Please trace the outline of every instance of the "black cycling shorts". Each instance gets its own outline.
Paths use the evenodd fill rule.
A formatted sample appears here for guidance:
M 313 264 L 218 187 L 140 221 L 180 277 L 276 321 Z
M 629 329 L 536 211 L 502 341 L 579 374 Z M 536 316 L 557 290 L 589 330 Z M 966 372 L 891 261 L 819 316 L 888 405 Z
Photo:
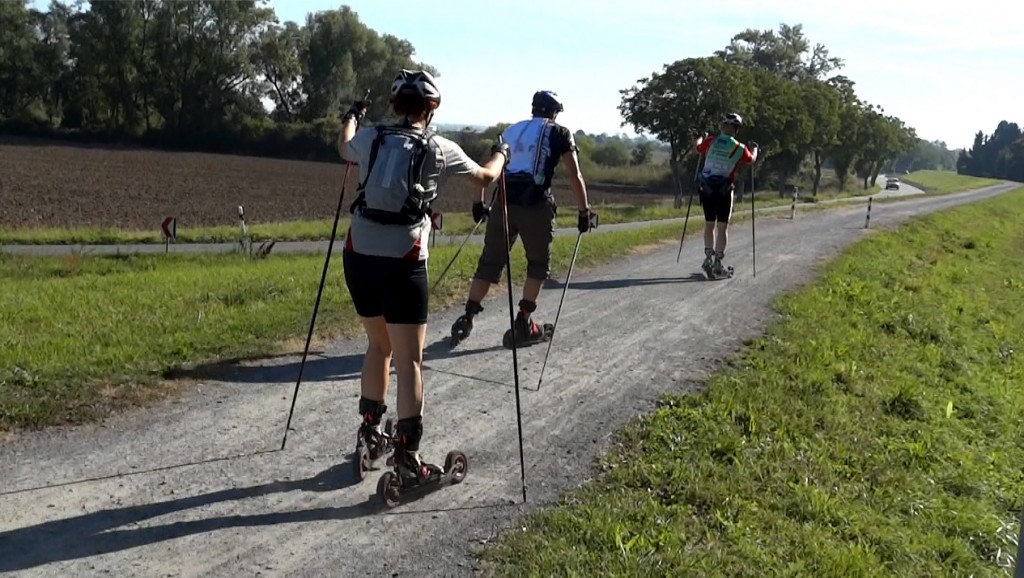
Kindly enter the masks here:
M 358 315 L 365 318 L 384 317 L 386 324 L 426 324 L 428 315 L 428 287 L 427 262 L 423 260 L 412 261 L 407 259 L 367 255 L 345 250 L 343 256 L 345 282 Z
M 715 222 L 728 223 L 730 219 L 733 208 L 733 184 L 727 182 L 705 183 L 701 184 L 701 193 L 700 198 L 706 222 Z

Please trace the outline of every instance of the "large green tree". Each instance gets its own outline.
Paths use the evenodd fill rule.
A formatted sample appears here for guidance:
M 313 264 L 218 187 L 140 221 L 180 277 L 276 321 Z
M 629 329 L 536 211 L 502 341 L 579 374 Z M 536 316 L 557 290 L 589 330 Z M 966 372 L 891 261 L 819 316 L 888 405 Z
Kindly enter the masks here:
M 653 73 L 650 77 L 639 80 L 636 86 L 619 91 L 623 98 L 618 108 L 624 119 L 623 125 L 630 124 L 638 134 L 651 134 L 670 145 L 670 165 L 677 190 L 677 205 L 688 180 L 682 174 L 684 170 L 693 171 L 697 166 L 687 167 L 682 166 L 684 157 L 693 145 L 697 137 L 717 126 L 723 112 L 727 110 L 747 110 L 756 102 L 757 93 L 752 76 L 748 70 L 728 63 L 718 58 L 706 57 L 683 59 L 664 66 L 663 71 Z

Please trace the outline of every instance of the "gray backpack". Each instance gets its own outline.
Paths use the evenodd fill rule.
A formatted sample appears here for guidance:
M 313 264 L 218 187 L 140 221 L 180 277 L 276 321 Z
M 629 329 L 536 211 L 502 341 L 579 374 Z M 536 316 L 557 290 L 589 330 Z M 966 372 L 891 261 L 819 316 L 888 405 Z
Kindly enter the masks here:
M 358 196 L 349 210 L 353 215 L 358 207 L 362 216 L 377 223 L 395 225 L 414 225 L 432 213 L 430 205 L 436 199 L 438 179 L 444 168 L 444 155 L 429 129 L 422 132 L 407 127 L 391 126 L 377 126 L 375 138 L 371 147 L 366 177 L 357 187 Z

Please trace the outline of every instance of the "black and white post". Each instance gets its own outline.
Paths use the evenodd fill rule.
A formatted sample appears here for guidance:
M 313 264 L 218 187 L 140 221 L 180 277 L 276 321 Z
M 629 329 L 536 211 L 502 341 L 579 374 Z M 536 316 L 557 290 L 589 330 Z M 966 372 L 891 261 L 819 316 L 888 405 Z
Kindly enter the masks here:
M 869 197 L 867 207 L 866 219 L 864 227 L 865 229 L 869 228 L 870 222 L 872 204 L 873 196 Z

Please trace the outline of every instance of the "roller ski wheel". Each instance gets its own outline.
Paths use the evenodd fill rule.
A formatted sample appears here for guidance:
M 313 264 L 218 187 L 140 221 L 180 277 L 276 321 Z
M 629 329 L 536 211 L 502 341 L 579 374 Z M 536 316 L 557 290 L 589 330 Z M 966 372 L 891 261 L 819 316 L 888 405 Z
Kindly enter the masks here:
M 734 268 L 731 266 L 727 266 L 724 271 L 720 274 L 716 275 L 713 271 L 709 272 L 706 271 L 707 276 L 707 280 L 720 280 L 725 279 L 732 278 L 734 274 Z
M 426 476 L 419 476 L 404 478 L 399 474 L 397 470 L 385 472 L 379 480 L 377 490 L 378 496 L 382 504 L 389 509 L 397 506 L 407 497 L 414 495 L 418 496 L 430 491 L 446 486 L 460 483 L 464 480 L 468 470 L 468 458 L 463 452 L 453 450 L 448 453 L 443 469 L 431 464 L 423 463 L 422 467 L 427 471 Z
M 542 331 L 541 335 L 517 338 L 515 343 L 516 347 L 527 347 L 549 341 L 553 335 L 554 329 L 554 324 L 546 323 L 541 325 Z M 504 335 L 502 344 L 505 349 L 512 349 L 513 345 L 513 335 L 512 330 L 507 330 Z
M 396 428 L 392 418 L 388 418 L 384 424 L 383 432 L 377 432 L 361 426 L 357 434 L 356 457 L 354 464 L 355 473 L 360 480 L 365 479 L 366 475 L 373 467 L 373 463 L 393 449 L 396 437 Z
M 461 342 L 468 338 L 472 330 L 472 321 L 465 315 L 458 318 L 452 326 L 449 341 L 449 347 L 452 349 L 456 348 Z

